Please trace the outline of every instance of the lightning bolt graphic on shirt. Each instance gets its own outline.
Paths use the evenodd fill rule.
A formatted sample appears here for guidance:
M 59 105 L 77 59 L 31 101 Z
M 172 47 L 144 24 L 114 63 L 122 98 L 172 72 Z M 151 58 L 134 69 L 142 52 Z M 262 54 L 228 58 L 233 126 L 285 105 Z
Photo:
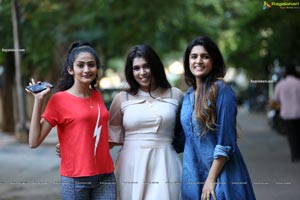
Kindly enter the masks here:
M 95 142 L 94 149 L 94 156 L 96 156 L 96 151 L 100 138 L 102 126 L 102 124 L 99 128 L 98 125 L 99 127 L 100 117 L 100 109 L 99 104 L 97 104 L 98 106 L 98 115 L 96 125 L 94 131 Z

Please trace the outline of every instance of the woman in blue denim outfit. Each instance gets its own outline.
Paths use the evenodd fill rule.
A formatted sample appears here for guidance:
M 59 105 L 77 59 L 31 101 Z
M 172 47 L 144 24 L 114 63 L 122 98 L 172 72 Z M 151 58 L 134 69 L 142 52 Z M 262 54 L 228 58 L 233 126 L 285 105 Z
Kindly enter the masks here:
M 191 41 L 185 52 L 184 58 L 185 78 L 187 84 L 191 87 L 184 96 L 181 113 L 181 121 L 186 138 L 183 160 L 182 189 L 183 200 L 211 199 L 226 200 L 230 199 L 235 200 L 253 200 L 255 197 L 250 178 L 247 168 L 237 145 L 236 121 L 237 109 L 236 98 L 234 92 L 223 80 L 226 71 L 222 55 L 216 44 L 210 39 L 206 37 L 200 36 Z

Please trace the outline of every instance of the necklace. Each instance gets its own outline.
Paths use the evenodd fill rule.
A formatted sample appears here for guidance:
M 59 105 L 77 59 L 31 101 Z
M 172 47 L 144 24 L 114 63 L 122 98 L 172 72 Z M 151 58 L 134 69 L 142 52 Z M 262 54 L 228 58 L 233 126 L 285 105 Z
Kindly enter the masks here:
M 94 107 L 93 104 L 93 96 L 92 93 L 89 97 L 81 99 L 83 100 L 85 104 L 87 104 L 90 109 L 92 109 Z

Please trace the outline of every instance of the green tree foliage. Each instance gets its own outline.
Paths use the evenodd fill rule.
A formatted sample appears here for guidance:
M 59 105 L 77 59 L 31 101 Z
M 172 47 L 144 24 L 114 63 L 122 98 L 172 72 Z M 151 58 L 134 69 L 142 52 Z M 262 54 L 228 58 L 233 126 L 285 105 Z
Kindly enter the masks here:
M 282 66 L 289 64 L 300 65 L 300 37 L 299 39 L 300 32 L 297 27 L 300 27 L 300 14 L 299 9 L 285 9 L 277 7 L 273 7 L 269 9 L 263 10 L 263 2 L 250 1 L 245 3 L 241 10 L 237 9 L 236 16 L 233 25 L 230 30 L 225 31 L 223 37 L 221 34 L 220 37 L 221 43 L 229 62 L 234 66 L 244 68 L 250 75 L 262 78 L 267 78 L 274 65 L 274 61 L 277 59 Z
M 6 0 L 0 3 L 0 43 L 1 47 L 0 60 L 0 65 L 3 65 L 5 58 L 5 53 L 1 50 L 3 49 L 1 48 L 6 49 L 12 48 L 13 44 L 12 37 L 13 33 L 12 32 L 11 11 L 10 0 Z
M 218 37 L 218 33 L 229 26 L 227 22 L 223 20 L 225 11 L 222 4 L 215 0 L 211 1 L 206 0 L 202 1 L 192 0 L 187 1 L 175 0 L 155 0 L 149 1 L 127 0 L 122 1 L 112 0 L 102 0 L 96 1 L 86 0 L 66 1 L 62 2 L 56 0 L 52 1 L 48 0 L 39 1 L 23 0 L 19 0 L 21 22 L 20 26 L 21 34 L 21 44 L 27 50 L 23 57 L 23 71 L 26 76 L 30 76 L 33 72 L 42 76 L 62 62 L 62 55 L 66 50 L 70 42 L 76 40 L 84 40 L 92 42 L 100 53 L 106 67 L 109 59 L 116 57 L 123 57 L 126 51 L 129 47 L 139 43 L 149 43 L 157 50 L 162 57 L 172 51 L 177 51 L 182 52 L 188 41 L 198 35 L 209 35 L 214 38 Z M 1 9 L 7 11 L 6 24 L 10 24 L 10 1 L 6 0 L 1 3 Z M 0 24 L 0 27 L 11 27 Z M 4 35 L 11 37 L 9 33 Z
M 62 55 L 66 50 L 71 42 L 75 40 L 83 40 L 92 42 L 100 54 L 105 66 L 110 58 L 123 56 L 128 48 L 133 45 L 140 43 L 149 43 L 161 52 L 165 52 L 178 47 L 177 42 L 180 35 L 184 29 L 184 24 L 179 16 L 185 16 L 181 11 L 183 1 L 173 0 L 160 1 L 156 0 L 143 2 L 134 0 L 121 1 L 105 0 L 94 1 L 88 0 L 65 1 L 49 0 L 38 1 L 20 0 L 19 2 L 21 11 L 20 15 L 21 45 L 26 51 L 23 57 L 23 72 L 25 76 L 29 76 L 33 73 L 38 74 L 43 79 L 46 73 L 54 68 L 59 68 L 58 64 L 62 62 Z M 9 40 L 5 39 L 10 46 L 12 45 L 11 34 L 5 33 L 3 29 L 10 27 L 10 1 L 4 0 L 0 5 L 0 9 L 5 11 L 5 22 L 0 25 L 1 34 L 11 39 Z
M 282 65 L 290 63 L 300 65 L 300 32 L 298 28 L 300 24 L 299 9 L 282 9 L 274 7 L 263 11 L 263 1 L 235 0 L 157 0 L 146 1 L 136 0 L 78 0 L 70 1 L 48 0 L 19 0 L 20 20 L 20 38 L 21 48 L 26 49 L 22 54 L 22 72 L 25 80 L 31 77 L 41 80 L 48 80 L 54 83 L 57 79 L 67 49 L 72 41 L 79 40 L 92 42 L 101 56 L 103 73 L 108 68 L 122 72 L 125 55 L 129 47 L 141 43 L 147 43 L 153 46 L 162 58 L 172 60 L 181 58 L 188 42 L 193 38 L 199 35 L 207 35 L 218 43 L 228 66 L 242 68 L 252 76 L 266 78 L 272 69 L 275 59 Z M 11 0 L 0 0 L 0 48 L 13 48 L 11 13 Z M 1 51 L 0 56 L 0 65 L 6 65 L 6 69 L 11 69 L 14 61 L 12 54 Z M 7 70 L 3 80 L 13 80 L 13 70 Z M 5 100 L 4 105 L 11 104 L 12 100 Z
M 21 46 L 27 50 L 23 55 L 23 63 L 22 68 L 24 75 L 29 77 L 33 74 L 37 74 L 43 79 L 48 72 L 58 73 L 64 55 L 71 41 L 78 40 L 90 41 L 95 45 L 103 61 L 103 65 L 107 68 L 112 68 L 116 66 L 109 66 L 109 61 L 117 57 L 124 59 L 124 55 L 129 47 L 139 43 L 150 43 L 163 58 L 174 51 L 178 55 L 182 55 L 185 47 L 190 40 L 198 35 L 207 35 L 217 41 L 221 48 L 226 60 L 230 66 L 241 67 L 251 72 L 259 70 L 267 72 L 276 58 L 283 64 L 289 62 L 299 64 L 299 29 L 299 10 L 285 10 L 275 7 L 268 10 L 262 10 L 263 2 L 241 0 L 237 1 L 231 0 L 204 0 L 200 1 L 196 0 L 154 0 L 150 1 L 128 0 L 100 0 L 96 1 L 90 0 L 63 1 L 53 0 L 34 1 L 29 0 L 19 0 L 21 13 L 20 14 Z M 7 48 L 12 47 L 12 38 L 10 4 L 10 0 L 1 0 L 0 5 L 0 24 L 1 46 Z M 1 53 L 0 62 L 5 58 Z

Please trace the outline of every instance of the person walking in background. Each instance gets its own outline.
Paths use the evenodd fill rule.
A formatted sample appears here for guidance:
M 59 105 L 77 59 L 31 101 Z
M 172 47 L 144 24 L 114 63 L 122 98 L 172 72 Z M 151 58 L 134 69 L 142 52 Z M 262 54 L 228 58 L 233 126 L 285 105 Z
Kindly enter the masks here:
M 34 104 L 31 121 L 29 135 L 29 144 L 31 148 L 36 148 L 42 143 L 49 133 L 52 128 L 56 126 L 60 145 L 61 164 L 60 169 L 62 185 L 62 200 L 77 199 L 87 200 L 106 199 L 116 200 L 116 188 L 113 162 L 109 151 L 108 134 L 108 126 L 109 114 L 106 108 L 100 92 L 95 87 L 97 80 L 97 72 L 100 66 L 100 61 L 96 52 L 90 43 L 80 42 L 74 42 L 69 49 L 66 60 L 63 66 L 61 78 L 58 83 L 59 92 L 55 93 L 50 99 L 42 115 L 42 109 L 46 96 L 50 93 L 50 88 L 38 93 L 31 93 L 34 97 Z M 30 84 L 34 84 L 33 80 Z
M 223 79 L 226 70 L 222 55 L 217 45 L 209 37 L 199 36 L 190 42 L 184 54 L 184 60 L 185 80 L 187 85 L 191 86 L 186 93 L 183 100 L 181 112 L 181 122 L 186 137 L 183 157 L 182 192 L 182 196 L 184 200 L 228 199 L 251 200 L 256 199 L 248 171 L 237 144 L 236 120 L 237 112 L 237 104 L 235 95 L 233 91 L 230 87 Z
M 172 200 L 176 200 L 181 199 L 181 192 L 180 187 L 182 166 L 175 149 L 179 152 L 183 151 L 184 139 L 181 144 L 179 139 L 180 128 L 176 128 L 176 124 L 180 124 L 178 115 L 183 95 L 179 89 L 172 87 L 167 80 L 163 65 L 160 59 L 154 50 L 148 45 L 136 45 L 129 50 L 125 66 L 125 74 L 126 80 L 129 86 L 128 90 L 122 91 L 116 95 L 111 105 L 110 110 L 109 134 L 111 142 L 122 146 L 115 164 L 115 174 L 117 179 L 119 199 L 124 200 L 151 200 L 155 199 Z
M 280 115 L 283 120 L 283 130 L 287 136 L 291 153 L 291 158 L 292 162 L 300 162 L 300 80 L 297 76 L 296 70 L 294 66 L 287 66 L 285 73 L 285 78 L 276 84 L 275 89 L 275 101 L 280 104 Z

